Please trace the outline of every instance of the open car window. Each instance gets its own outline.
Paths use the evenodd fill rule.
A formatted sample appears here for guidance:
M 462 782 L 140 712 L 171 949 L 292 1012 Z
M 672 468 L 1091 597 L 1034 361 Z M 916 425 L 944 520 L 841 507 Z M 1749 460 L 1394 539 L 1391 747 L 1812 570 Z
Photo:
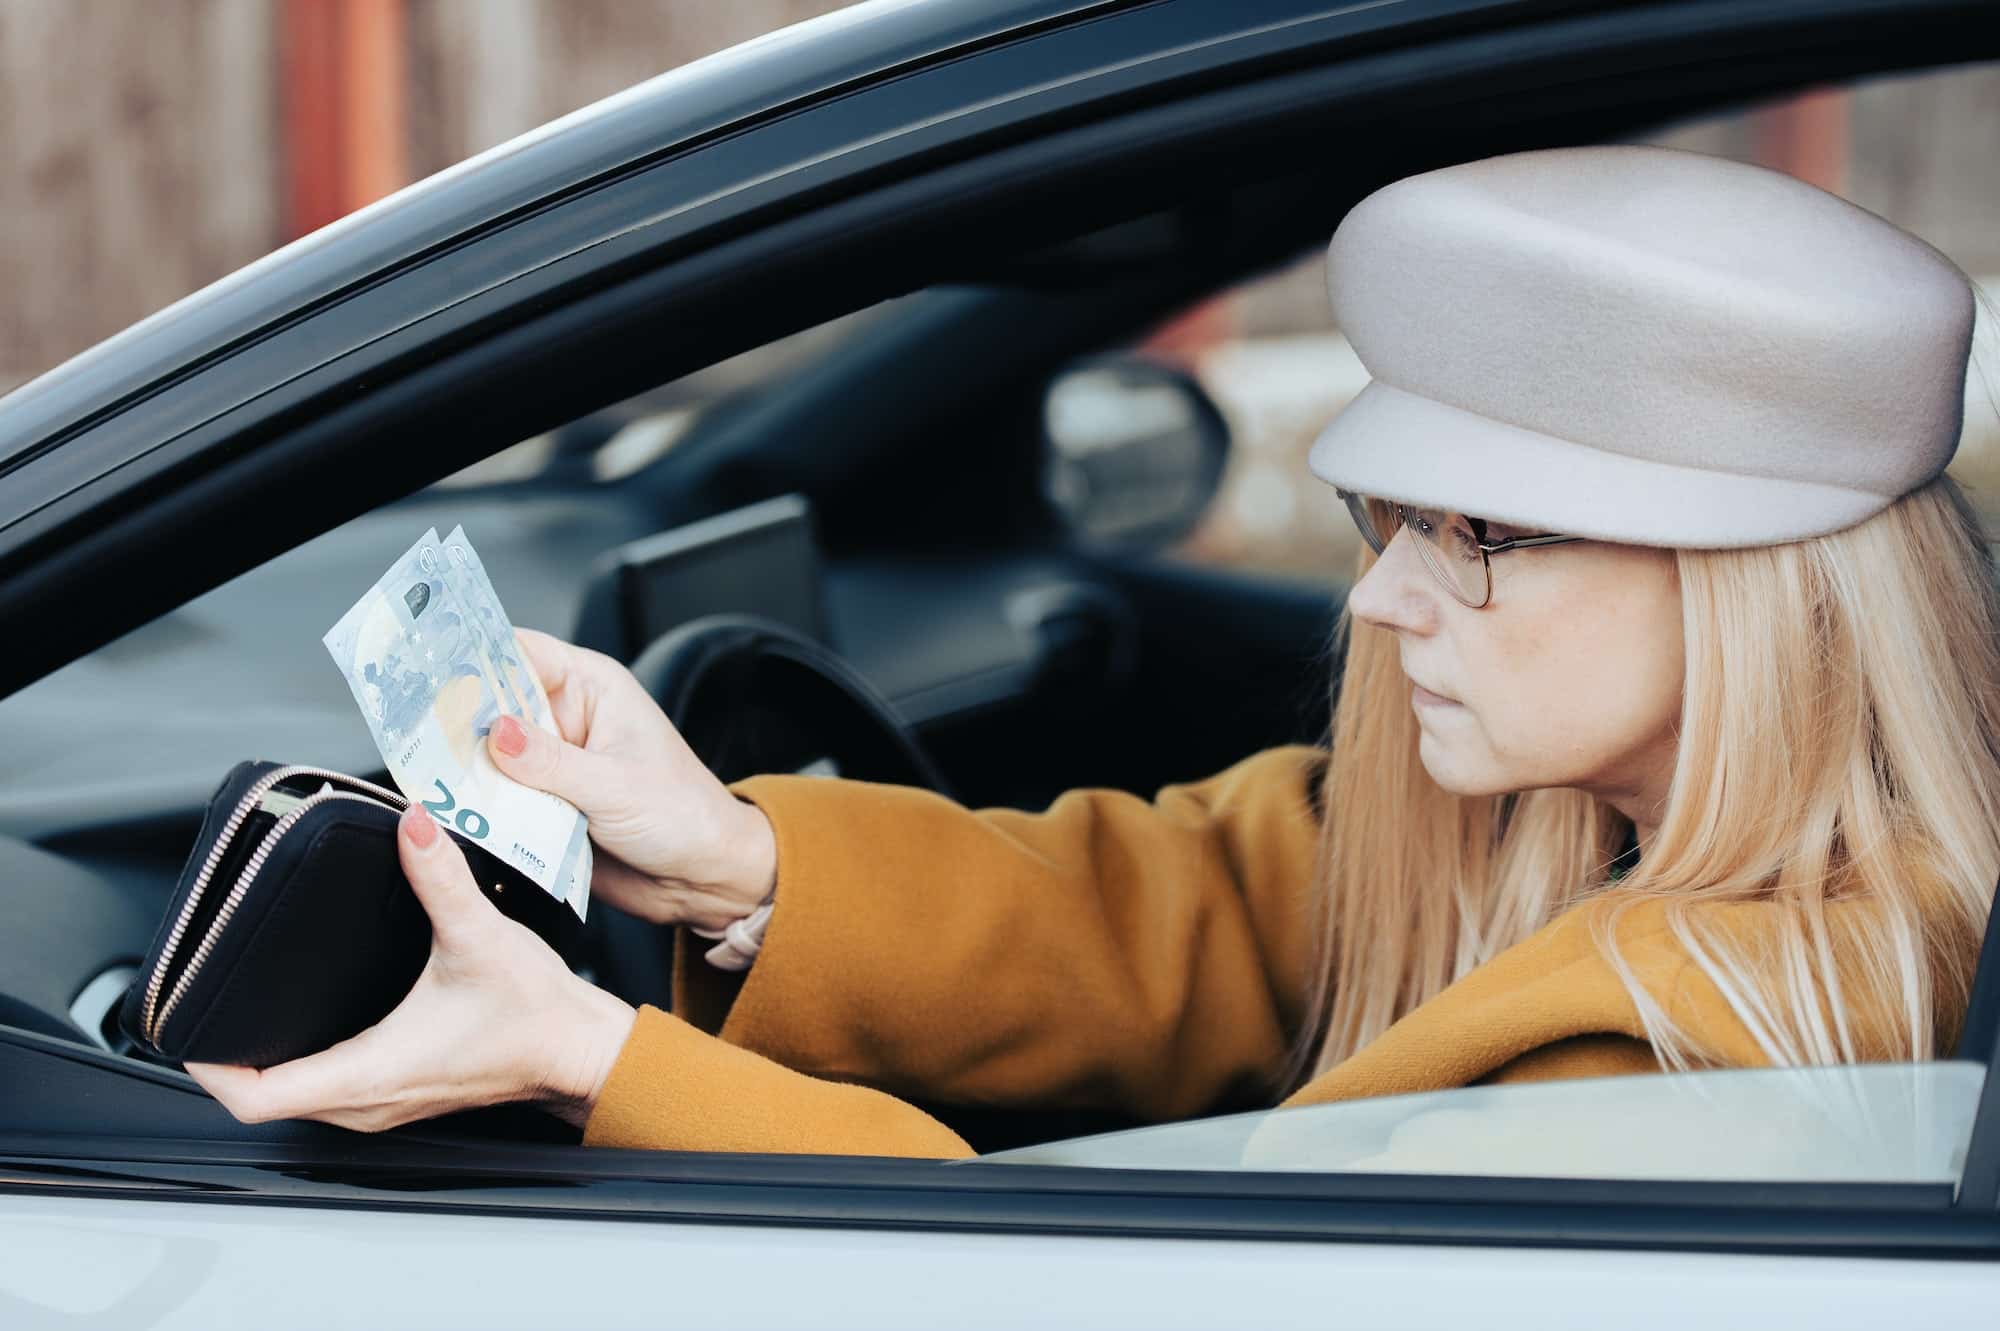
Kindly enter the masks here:
M 963 1163 L 1015 1163 L 1158 1170 L 1289 1171 L 1732 1182 L 1876 1182 L 1956 1184 L 1962 1172 L 1986 1069 L 1979 1062 L 1954 1062 L 1710 1071 L 1471 1087 L 1428 1093 L 1243 1113 L 1091 1136 L 996 1152 Z

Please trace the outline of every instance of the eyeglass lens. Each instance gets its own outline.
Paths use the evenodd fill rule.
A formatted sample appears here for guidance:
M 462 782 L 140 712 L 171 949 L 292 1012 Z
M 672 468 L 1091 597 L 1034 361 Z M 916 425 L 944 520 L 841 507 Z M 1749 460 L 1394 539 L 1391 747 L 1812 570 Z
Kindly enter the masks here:
M 1479 550 L 1471 519 L 1462 513 L 1401 505 L 1402 524 L 1411 527 L 1419 554 L 1448 591 L 1469 606 L 1483 606 L 1490 592 L 1489 563 Z M 1398 505 L 1386 500 L 1349 494 L 1346 502 L 1367 542 L 1378 555 L 1384 551 L 1399 525 Z

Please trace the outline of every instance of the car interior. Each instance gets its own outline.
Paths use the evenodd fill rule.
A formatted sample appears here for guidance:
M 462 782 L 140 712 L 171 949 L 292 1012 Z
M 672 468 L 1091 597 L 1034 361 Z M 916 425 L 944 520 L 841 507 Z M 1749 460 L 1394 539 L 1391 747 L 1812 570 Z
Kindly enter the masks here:
M 478 545 L 513 619 L 626 660 L 721 778 L 799 769 L 930 786 L 972 806 L 1041 807 L 1067 787 L 1102 784 L 1149 794 L 1167 781 L 1196 779 L 1264 746 L 1322 738 L 1330 687 L 1328 640 L 1339 604 L 1335 581 L 1246 576 L 1157 555 L 1197 520 L 1214 493 L 1229 443 L 1222 414 L 1187 372 L 1108 344 L 1051 363 L 1047 350 L 1004 367 L 994 347 L 1048 344 L 1053 320 L 1070 322 L 1074 341 L 1130 333 L 1097 305 L 1116 283 L 1083 298 L 1025 286 L 944 286 L 861 312 L 802 365 L 710 401 L 659 457 L 613 482 L 595 478 L 592 459 L 649 405 L 627 401 L 536 440 L 546 461 L 522 479 L 447 481 L 358 518 L 199 598 L 0 703 L 33 780 L 0 781 L 0 884 L 16 925 L 0 937 L 0 1022 L 131 1064 L 134 1119 L 144 1119 L 150 1055 L 117 1027 L 116 1009 L 155 930 L 218 776 L 246 756 L 312 762 L 384 782 L 388 775 L 319 640 L 328 625 L 426 525 L 462 523 Z M 1081 383 L 1115 413 L 1122 395 L 1165 395 L 1176 411 L 1154 430 L 1084 452 L 1082 488 L 1122 497 L 1122 507 L 1057 502 L 1043 480 L 1054 465 L 1044 406 L 1055 385 Z M 664 932 L 593 902 L 581 970 L 629 1001 L 669 1006 L 672 949 Z M 1131 1124 L 1107 1114 L 1021 1115 L 931 1105 L 985 1149 Z M 559 1122 L 503 1109 L 457 1116 L 450 1130 L 574 1139 Z M 205 1136 L 265 1132 L 199 1113 Z M 929 401 L 909 383 L 950 383 L 953 396 Z M 969 382 L 964 366 L 984 362 L 987 382 Z
M 565 636 L 626 660 L 721 777 L 800 769 L 927 785 L 969 805 L 1037 809 L 1074 786 L 1111 786 L 1148 796 L 1165 783 L 1204 777 L 1263 747 L 1322 742 L 1339 668 L 1328 647 L 1340 603 L 1339 581 L 1237 573 L 1163 555 L 1207 508 L 1231 443 L 1223 415 L 1189 374 L 1133 349 L 1152 327 L 1196 301 L 1320 248 L 1349 203 L 1419 164 L 1356 153 L 1334 164 L 1226 183 L 1152 213 L 1019 253 L 970 258 L 951 278 L 834 319 L 776 374 L 706 398 L 654 457 L 607 480 L 603 456 L 687 389 L 672 381 L 533 439 L 535 466 L 519 476 L 453 478 L 362 515 L 163 616 L 0 702 L 9 751 L 0 797 L 0 1084 L 32 1087 L 15 1108 L 28 1132 L 90 1119 L 103 1132 L 240 1141 L 344 1139 L 318 1123 L 240 1124 L 116 1029 L 115 1009 L 154 933 L 216 781 L 242 758 L 313 762 L 383 782 L 385 769 L 319 637 L 426 525 L 466 527 L 516 624 Z M 668 1004 L 671 952 L 662 932 L 593 902 L 584 970 L 627 1001 Z M 1122 395 L 1151 394 L 1176 404 L 1166 422 L 1071 457 L 1054 455 L 1049 400 L 1080 377 L 1116 411 Z M 926 1105 L 983 1152 L 1130 1125 L 1111 1116 Z M 495 1137 L 573 1142 L 576 1133 L 552 1118 L 503 1106 L 396 1129 L 393 1137 L 436 1142 Z M 2000 951 L 1989 934 L 1965 1044 L 1984 1060 L 2000 1005 Z M 1647 128 L 1658 115 L 1642 103 L 1594 126 L 1593 139 Z M 1498 149 L 1461 142 L 1452 157 Z

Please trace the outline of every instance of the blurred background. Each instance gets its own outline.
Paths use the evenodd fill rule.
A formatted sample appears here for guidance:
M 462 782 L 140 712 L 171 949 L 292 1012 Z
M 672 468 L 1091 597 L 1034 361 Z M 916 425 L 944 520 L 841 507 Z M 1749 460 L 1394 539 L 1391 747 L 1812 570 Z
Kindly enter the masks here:
M 824 0 L 0 0 L 0 381 L 1 393 L 218 277 L 406 184 L 653 75 L 841 4 Z M 1144 352 L 1191 370 L 1224 411 L 1235 443 L 1222 486 L 1200 526 L 1174 551 L 1179 557 L 1334 580 L 1351 567 L 1355 535 L 1342 507 L 1304 469 L 1306 445 L 1367 378 L 1328 317 L 1322 259 L 1316 254 L 1180 315 L 1144 341 Z M 1840 194 L 1927 239 L 2000 298 L 2000 66 L 1989 64 L 1838 86 L 1663 129 L 1640 139 L 1768 165 Z M 620 468 L 666 446 L 702 395 L 767 376 L 814 345 L 804 334 L 696 377 L 619 419 Z M 2000 337 L 1982 308 L 1964 439 L 1954 469 L 2000 530 Z M 530 457 L 548 441 L 526 440 L 511 454 Z

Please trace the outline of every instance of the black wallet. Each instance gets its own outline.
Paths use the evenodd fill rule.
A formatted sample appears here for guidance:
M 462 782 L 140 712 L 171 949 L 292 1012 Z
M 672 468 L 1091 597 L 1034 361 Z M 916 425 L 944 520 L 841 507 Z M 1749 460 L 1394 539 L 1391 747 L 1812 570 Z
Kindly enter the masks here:
M 119 1025 L 137 1043 L 170 1059 L 265 1067 L 325 1048 L 370 1026 L 391 1011 L 412 988 L 429 958 L 430 921 L 402 873 L 396 844 L 397 824 L 409 801 L 392 790 L 333 770 L 257 761 L 237 764 L 211 798 L 200 832 L 142 965 L 120 1006 Z M 582 932 L 573 910 L 472 839 L 445 828 L 458 839 L 482 891 L 503 913 L 532 929 L 568 961 L 574 957 Z

